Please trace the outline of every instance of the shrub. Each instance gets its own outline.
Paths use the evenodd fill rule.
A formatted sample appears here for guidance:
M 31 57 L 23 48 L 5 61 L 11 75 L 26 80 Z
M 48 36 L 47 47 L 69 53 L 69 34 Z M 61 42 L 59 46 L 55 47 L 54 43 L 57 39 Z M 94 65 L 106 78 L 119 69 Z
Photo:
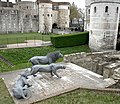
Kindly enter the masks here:
M 81 33 L 72 34 L 58 35 L 51 36 L 51 41 L 54 47 L 59 48 L 61 47 L 65 47 L 74 46 L 87 44 L 89 39 L 89 32 L 79 32 Z

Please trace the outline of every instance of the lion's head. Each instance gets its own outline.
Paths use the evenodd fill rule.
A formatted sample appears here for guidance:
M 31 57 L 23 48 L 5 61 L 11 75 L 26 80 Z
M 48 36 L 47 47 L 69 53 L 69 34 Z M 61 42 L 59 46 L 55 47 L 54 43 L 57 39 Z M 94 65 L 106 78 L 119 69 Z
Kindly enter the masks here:
M 63 57 L 63 54 L 60 53 L 60 51 L 55 51 L 55 52 L 47 54 L 47 57 L 52 59 L 52 63 L 56 61 L 58 59 Z

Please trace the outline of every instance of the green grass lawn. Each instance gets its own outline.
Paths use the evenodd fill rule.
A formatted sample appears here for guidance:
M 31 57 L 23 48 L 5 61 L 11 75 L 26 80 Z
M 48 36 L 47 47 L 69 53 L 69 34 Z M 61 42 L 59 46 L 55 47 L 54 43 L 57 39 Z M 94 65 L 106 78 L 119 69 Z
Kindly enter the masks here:
M 15 65 L 12 67 L 6 65 L 5 63 L 1 62 L 0 63 L 0 72 L 2 72 L 14 70 L 25 68 L 32 65 L 29 63 L 28 65 L 28 61 L 31 57 L 36 56 L 41 56 L 45 55 L 50 52 L 54 52 L 55 51 L 60 50 L 63 55 L 72 53 L 81 52 L 90 52 L 90 50 L 88 46 L 86 45 L 82 45 L 84 46 L 78 46 L 63 48 L 55 48 L 52 46 L 41 47 L 33 48 L 26 48 L 18 49 L 14 49 L 0 50 L 0 55 L 4 56 L 7 59 Z
M 7 44 L 19 43 L 23 43 L 27 40 L 40 40 L 49 41 L 50 40 L 50 36 L 54 34 L 44 35 L 43 35 L 39 33 L 18 33 L 16 34 L 4 34 L 0 35 L 0 45 Z
M 52 51 L 60 50 L 63 55 L 72 53 L 81 52 L 90 52 L 90 50 L 88 46 L 86 45 L 82 45 L 84 46 L 78 46 L 63 48 L 55 48 L 51 46 L 42 47 L 32 48 L 15 49 L 1 50 L 0 51 L 0 55 L 4 56 L 7 59 L 13 63 L 14 65 L 13 67 L 9 66 L 0 60 L 0 72 L 4 72 L 9 71 L 16 70 L 28 67 L 29 66 L 31 66 L 30 62 L 28 65 L 28 61 L 30 57 L 37 55 L 45 55 L 49 52 L 54 52 Z M 83 90 L 79 89 L 78 90 L 72 91 L 55 97 L 35 103 L 33 104 L 119 104 L 120 102 L 120 96 L 113 94 L 104 93 L 100 92 L 96 92 L 87 90 Z M 10 95 L 9 94 L 7 89 L 2 79 L 0 79 L 0 104 L 14 104 L 14 103 Z
M 106 93 L 101 92 L 97 92 L 88 90 L 81 89 L 77 89 L 77 90 L 69 92 L 69 93 L 62 94 L 62 95 L 51 98 L 40 102 L 34 103 L 37 104 L 120 104 L 120 96 L 118 95 Z
M 14 102 L 7 89 L 2 79 L 0 77 L 0 104 L 14 104 Z

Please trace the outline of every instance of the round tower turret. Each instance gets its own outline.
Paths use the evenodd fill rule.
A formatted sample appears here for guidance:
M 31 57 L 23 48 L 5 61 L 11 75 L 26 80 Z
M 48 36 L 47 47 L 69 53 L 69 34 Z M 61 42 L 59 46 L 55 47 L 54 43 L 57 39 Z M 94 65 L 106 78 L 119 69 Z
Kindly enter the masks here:
M 38 9 L 39 15 L 39 32 L 51 32 L 52 28 L 52 4 L 51 0 L 38 0 L 37 3 L 38 1 L 39 11 Z
M 112 50 L 116 49 L 117 37 L 118 29 L 119 17 L 119 13 L 120 1 L 118 0 L 91 0 L 92 2 L 91 1 L 90 16 L 90 22 L 89 39 L 89 46 L 92 50 L 99 51 Z
M 1 3 L 2 5 L 1 0 L 0 1 L 0 7 L 2 6 Z
M 63 28 L 68 28 L 69 26 L 69 20 L 70 10 L 70 6 L 69 2 L 60 2 L 59 5 L 58 18 L 58 27 Z

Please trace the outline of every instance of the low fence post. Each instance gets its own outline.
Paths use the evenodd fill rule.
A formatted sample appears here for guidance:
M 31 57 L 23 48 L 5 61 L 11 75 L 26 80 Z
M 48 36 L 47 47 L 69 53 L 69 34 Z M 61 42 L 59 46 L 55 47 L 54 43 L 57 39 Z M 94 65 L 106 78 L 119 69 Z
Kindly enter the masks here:
M 26 37 L 26 47 L 27 45 L 27 35 Z
M 8 37 L 7 39 L 7 44 L 9 44 Z M 9 45 L 8 46 L 9 48 Z
M 18 46 L 18 36 L 17 38 L 17 48 Z
M 36 45 L 35 40 L 35 35 L 34 38 L 34 45 Z

